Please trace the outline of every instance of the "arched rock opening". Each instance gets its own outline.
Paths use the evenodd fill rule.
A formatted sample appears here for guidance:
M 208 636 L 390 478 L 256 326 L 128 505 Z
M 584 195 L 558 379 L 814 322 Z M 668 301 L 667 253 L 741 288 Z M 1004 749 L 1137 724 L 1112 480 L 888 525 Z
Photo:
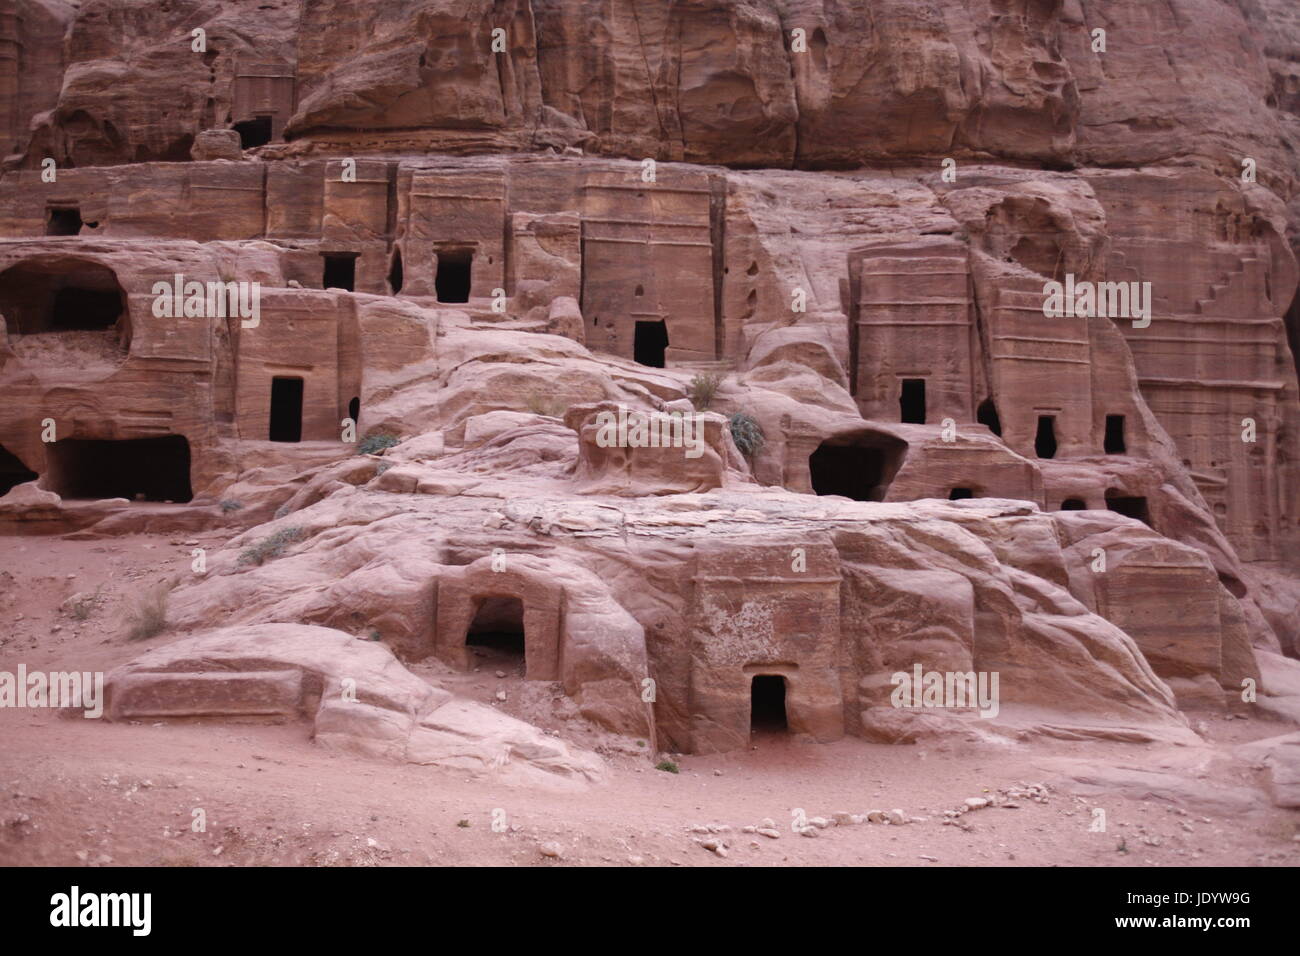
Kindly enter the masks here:
M 126 294 L 112 269 L 99 263 L 75 257 L 51 256 L 31 259 L 14 265 L 0 273 L 0 313 L 7 319 L 7 331 L 12 336 L 74 333 L 73 337 L 81 344 L 109 347 L 125 352 L 129 346 L 131 332 Z
M 907 443 L 900 438 L 877 431 L 861 431 L 825 439 L 809 458 L 810 479 L 814 493 L 820 495 L 839 495 L 860 501 L 884 501 L 891 482 L 901 466 L 907 450 Z

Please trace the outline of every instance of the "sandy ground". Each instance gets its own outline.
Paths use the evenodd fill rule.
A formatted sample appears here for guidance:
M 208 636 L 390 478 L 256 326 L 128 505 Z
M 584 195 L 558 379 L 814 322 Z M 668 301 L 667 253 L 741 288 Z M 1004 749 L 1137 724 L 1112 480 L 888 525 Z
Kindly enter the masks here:
M 556 728 L 581 745 L 598 747 L 609 764 L 608 783 L 577 794 L 514 788 L 430 768 L 336 754 L 313 745 L 306 724 L 110 723 L 39 710 L 0 708 L 0 865 L 638 865 L 1139 866 L 1300 864 L 1299 814 L 1274 808 L 1263 796 L 1260 772 L 1233 755 L 1234 745 L 1295 729 L 1258 718 L 1202 715 L 1209 740 L 1204 748 L 1045 740 L 1002 747 L 873 745 L 853 738 L 822 746 L 764 734 L 750 750 L 723 755 L 675 757 L 679 774 L 654 769 L 655 755 L 639 755 L 635 741 L 611 742 L 579 726 L 547 685 L 525 684 L 508 664 L 484 656 L 476 673 L 454 674 L 439 665 L 419 665 L 415 671 L 483 702 L 507 692 L 501 708 Z M 125 641 L 123 613 L 152 587 L 188 570 L 192 541 L 216 547 L 222 535 L 140 536 L 106 540 L 0 537 L 0 612 L 11 625 L 0 638 L 0 670 L 105 670 L 177 635 L 169 632 L 142 644 Z M 1183 799 L 1121 791 L 1082 794 L 1060 775 L 1066 759 L 1101 768 L 1187 767 Z M 799 808 L 809 817 L 900 808 L 915 823 L 827 827 L 813 839 L 791 832 L 792 814 Z M 1047 784 L 1048 798 L 967 812 L 956 826 L 944 823 L 943 811 L 1024 784 Z M 1257 795 L 1255 808 L 1243 812 L 1222 803 L 1222 793 Z M 779 839 L 742 832 L 766 819 L 777 823 Z M 1096 807 L 1106 810 L 1106 831 L 1093 830 Z M 76 613 L 68 598 L 98 593 Z M 708 839 L 725 844 L 725 857 L 700 845 Z M 195 809 L 206 816 L 205 832 L 192 830 Z M 539 847 L 558 843 L 561 857 L 544 857 Z

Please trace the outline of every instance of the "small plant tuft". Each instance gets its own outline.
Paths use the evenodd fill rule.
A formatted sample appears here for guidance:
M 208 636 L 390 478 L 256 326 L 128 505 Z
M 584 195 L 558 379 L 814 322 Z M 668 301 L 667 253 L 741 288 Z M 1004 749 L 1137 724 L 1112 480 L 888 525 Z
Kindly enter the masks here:
M 457 826 L 461 828 L 468 828 L 472 825 L 468 819 L 462 819 L 457 822 Z
M 283 554 L 289 545 L 303 539 L 307 535 L 302 527 L 292 526 L 275 532 L 242 552 L 239 559 L 240 564 L 256 564 L 260 566 L 268 560 L 277 558 Z
M 568 408 L 568 404 L 555 396 L 534 390 L 525 397 L 525 405 L 531 413 L 545 417 L 562 418 Z
M 389 448 L 396 446 L 400 441 L 397 436 L 387 433 L 375 433 L 365 437 L 358 445 L 356 454 L 377 454 Z
M 760 425 L 753 417 L 743 412 L 737 412 L 730 416 L 729 422 L 732 438 L 738 449 L 745 457 L 750 458 L 757 454 L 765 446 L 765 437 Z
M 165 584 L 154 588 L 139 599 L 126 618 L 127 627 L 126 640 L 131 641 L 140 641 L 154 637 L 166 629 L 167 608 L 170 586 Z
M 723 381 L 723 377 L 712 373 L 700 373 L 693 376 L 688 389 L 688 395 L 696 410 L 701 411 L 709 410 Z
M 220 502 L 220 510 L 224 513 L 230 513 L 244 508 L 243 502 L 233 499 L 225 499 Z
M 663 760 L 656 765 L 655 769 L 674 774 L 679 774 L 679 768 L 677 764 L 670 760 Z

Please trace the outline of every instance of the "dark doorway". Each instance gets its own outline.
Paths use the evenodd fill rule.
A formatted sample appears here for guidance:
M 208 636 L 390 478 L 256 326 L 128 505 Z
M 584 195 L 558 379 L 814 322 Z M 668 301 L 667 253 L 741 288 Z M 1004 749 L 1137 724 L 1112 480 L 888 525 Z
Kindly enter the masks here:
M 79 207 L 49 207 L 46 231 L 46 236 L 75 236 L 80 233 L 83 223 L 80 213 Z
M 1061 502 L 1060 510 L 1087 510 L 1086 501 L 1076 498 L 1068 498 Z
M 0 497 L 9 492 L 13 487 L 36 479 L 38 475 L 26 467 L 20 459 L 0 445 Z
M 190 453 L 187 440 L 183 436 L 170 435 L 161 437 L 118 440 L 63 439 L 46 445 L 49 465 L 48 487 L 65 498 L 76 499 L 125 498 L 132 500 L 187 502 L 192 498 L 190 482 Z
M 1035 453 L 1039 458 L 1048 459 L 1054 458 L 1057 450 L 1057 441 L 1055 433 L 1054 416 L 1039 416 L 1037 422 L 1037 431 L 1035 441 Z
M 1146 498 L 1139 496 L 1123 496 L 1107 493 L 1105 500 L 1107 508 L 1112 511 L 1140 521 L 1150 526 L 1150 520 Z
M 973 489 L 966 487 L 955 487 L 950 491 L 949 500 L 961 500 L 974 498 L 975 496 Z
M 751 731 L 762 732 L 785 732 L 788 728 L 786 708 L 786 679 L 779 675 L 754 675 L 751 682 Z
M 250 149 L 265 145 L 272 140 L 272 119 L 268 114 L 236 123 L 232 127 L 239 133 L 241 149 Z
M 347 291 L 354 291 L 357 253 L 326 253 L 322 254 L 324 261 L 322 285 L 326 289 L 335 288 Z
M 923 424 L 926 422 L 926 383 L 924 379 L 905 379 L 901 381 L 900 400 L 901 423 Z
M 349 401 L 348 408 L 348 416 L 355 424 L 359 425 L 359 418 L 360 402 L 359 397 L 354 397 Z
M 905 442 L 892 436 L 876 434 L 868 434 L 848 438 L 831 440 L 821 444 L 809 458 L 810 481 L 815 495 L 839 495 L 858 501 L 883 501 L 893 478 L 901 465 L 907 447 Z
M 494 664 L 509 664 L 522 667 L 525 663 L 525 649 L 524 608 L 520 598 L 488 597 L 481 600 L 466 635 L 466 646 L 476 648 L 476 654 Z
M 464 303 L 469 301 L 471 288 L 473 251 L 468 249 L 444 249 L 437 253 L 437 270 L 435 280 L 435 290 L 438 301 L 445 303 Z
M 977 410 L 977 422 L 987 427 L 994 435 L 1001 437 L 1002 431 L 999 417 L 996 406 L 990 397 L 980 403 Z
M 395 295 L 401 292 L 403 284 L 403 266 L 400 248 L 394 250 L 388 277 L 391 293 Z
M 272 379 L 269 433 L 269 440 L 279 442 L 301 442 L 304 386 L 304 381 L 300 378 L 285 378 L 277 377 Z
M 635 327 L 634 350 L 634 360 L 639 364 L 650 367 L 665 368 L 666 349 L 669 342 L 665 321 L 637 321 Z
M 1125 419 L 1124 415 L 1106 415 L 1104 447 L 1105 454 L 1126 454 Z

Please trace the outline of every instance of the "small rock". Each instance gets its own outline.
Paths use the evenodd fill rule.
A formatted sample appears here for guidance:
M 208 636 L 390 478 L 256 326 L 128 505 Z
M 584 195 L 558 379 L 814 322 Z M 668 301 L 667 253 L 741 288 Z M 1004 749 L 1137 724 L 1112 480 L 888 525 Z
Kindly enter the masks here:
M 965 799 L 964 804 L 968 809 L 973 810 L 984 808 L 989 806 L 990 801 L 986 798 L 980 797 L 973 797 Z
M 539 846 L 539 851 L 543 857 L 561 859 L 563 854 L 562 848 L 558 842 L 551 841 L 544 843 Z
M 760 827 L 756 829 L 756 833 L 771 839 L 778 839 L 781 835 L 779 830 L 774 827 Z

